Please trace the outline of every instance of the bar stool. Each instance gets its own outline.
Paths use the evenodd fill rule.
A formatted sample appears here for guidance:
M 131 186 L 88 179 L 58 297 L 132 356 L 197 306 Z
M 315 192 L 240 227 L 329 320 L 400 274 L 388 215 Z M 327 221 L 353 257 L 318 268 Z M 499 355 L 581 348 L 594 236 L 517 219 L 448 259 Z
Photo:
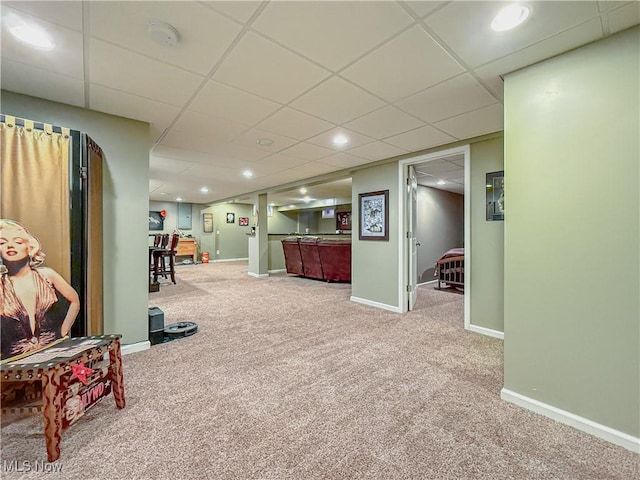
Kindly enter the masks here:
M 159 275 L 161 275 L 166 279 L 168 273 L 171 277 L 172 283 L 176 284 L 175 275 L 175 261 L 176 249 L 178 244 L 179 236 L 176 232 L 171 237 L 170 248 L 162 248 L 154 250 L 153 254 L 154 260 L 154 282 L 156 282 Z M 167 242 L 169 238 L 169 235 L 165 233 Z M 167 259 L 169 259 L 169 264 L 167 267 Z

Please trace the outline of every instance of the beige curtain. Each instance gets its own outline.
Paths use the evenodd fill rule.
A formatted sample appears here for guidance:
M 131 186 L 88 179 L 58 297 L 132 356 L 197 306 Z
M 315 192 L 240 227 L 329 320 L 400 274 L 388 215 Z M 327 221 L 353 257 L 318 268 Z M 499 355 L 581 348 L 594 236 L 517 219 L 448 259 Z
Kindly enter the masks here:
M 46 124 L 44 130 L 34 129 L 32 121 L 25 121 L 25 127 L 15 126 L 15 119 L 7 116 L 5 122 L 0 124 L 0 218 L 6 218 L 18 221 L 39 239 L 46 258 L 44 265 L 51 267 L 62 275 L 67 281 L 71 282 L 70 259 L 71 254 L 70 233 L 70 205 L 69 152 L 70 142 L 68 129 L 63 129 L 62 133 L 54 133 L 52 126 Z

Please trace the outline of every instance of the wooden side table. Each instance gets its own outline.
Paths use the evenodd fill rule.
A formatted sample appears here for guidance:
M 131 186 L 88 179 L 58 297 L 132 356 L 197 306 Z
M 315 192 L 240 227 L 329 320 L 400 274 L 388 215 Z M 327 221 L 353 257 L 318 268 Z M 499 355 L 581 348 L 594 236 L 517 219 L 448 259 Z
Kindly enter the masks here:
M 120 342 L 121 335 L 103 335 L 98 336 L 70 338 L 38 352 L 12 362 L 2 364 L 0 370 L 0 386 L 2 390 L 2 413 L 37 410 L 43 412 L 45 423 L 45 433 L 48 461 L 53 462 L 60 457 L 61 432 L 98 401 L 112 392 L 117 408 L 121 409 L 125 407 L 125 401 Z M 87 377 L 86 385 L 73 376 L 73 367 L 83 364 L 90 368 L 96 367 L 94 373 Z M 65 414 L 65 406 L 71 397 L 79 406 L 81 410 L 77 416 L 71 420 Z M 103 368 L 99 365 L 107 351 L 109 355 L 108 367 Z
M 191 256 L 193 263 L 196 263 L 196 240 L 192 238 L 179 238 L 178 245 L 176 251 L 176 256 Z

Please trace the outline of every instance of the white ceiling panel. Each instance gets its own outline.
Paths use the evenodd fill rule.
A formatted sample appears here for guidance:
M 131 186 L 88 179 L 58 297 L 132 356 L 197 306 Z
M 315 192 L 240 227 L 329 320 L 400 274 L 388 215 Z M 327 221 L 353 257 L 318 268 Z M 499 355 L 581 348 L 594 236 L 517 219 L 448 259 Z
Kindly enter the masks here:
M 288 107 L 284 107 L 259 124 L 258 128 L 283 135 L 300 140 L 302 140 L 318 134 L 334 127 L 334 124 L 325 121 L 313 116 L 298 111 Z
M 200 113 L 211 114 L 229 119 L 235 122 L 253 126 L 281 108 L 281 104 L 263 98 L 227 85 L 211 80 L 206 83 L 189 105 L 189 109 Z
M 462 139 L 503 130 L 503 108 L 501 104 L 495 104 L 490 106 L 479 109 L 473 112 L 467 113 L 433 124 L 438 128 L 446 132 L 455 137 Z
M 277 153 L 289 157 L 298 158 L 307 162 L 335 154 L 334 150 L 310 143 L 300 142 Z
M 115 90 L 110 89 L 99 85 L 91 85 L 90 108 L 94 110 L 121 116 L 150 123 L 152 126 L 152 141 L 156 139 L 170 124 L 176 117 L 180 111 L 178 107 L 171 105 Z
M 425 126 L 418 129 L 388 138 L 384 141 L 409 152 L 417 151 L 422 149 L 444 144 L 454 141 L 456 138 L 449 135 L 431 126 Z
M 91 17 L 91 33 L 95 37 L 156 59 L 202 75 L 207 75 L 241 30 L 241 26 L 197 2 L 146 2 L 142 1 L 120 2 L 106 2 L 89 2 Z M 173 47 L 158 44 L 148 36 L 148 22 L 166 22 L 178 31 L 178 44 Z
M 1 43 L 2 47 L 1 52 L 2 58 L 25 64 L 55 73 L 78 79 L 83 79 L 83 37 L 81 32 L 32 16 L 3 5 L 1 10 L 2 26 Z M 13 26 L 26 24 L 25 23 L 45 31 L 55 43 L 55 48 L 49 51 L 32 48 L 9 33 L 9 28 Z
M 82 12 L 83 6 L 82 2 L 74 1 L 3 1 L 0 7 L 4 10 L 8 6 L 14 9 L 52 23 L 81 32 L 82 30 L 83 14 Z
M 216 0 L 214 1 L 207 1 L 201 2 L 206 6 L 216 10 L 238 21 L 243 23 L 249 20 L 250 18 L 262 3 L 267 3 L 269 2 L 249 1 L 240 1 L 236 0 L 232 1 L 220 1 Z
M 333 71 L 337 71 L 369 51 L 373 45 L 377 45 L 412 23 L 413 19 L 395 2 L 271 2 L 253 25 L 255 29 L 284 45 L 317 62 Z
M 398 107 L 430 123 L 495 103 L 496 99 L 469 74 L 464 74 L 455 78 L 442 83 L 396 103 Z
M 248 32 L 222 64 L 213 78 L 228 85 L 232 85 L 276 102 L 286 103 L 303 93 L 330 75 L 328 71 L 252 32 Z
M 90 72 L 91 82 L 108 87 L 177 106 L 182 106 L 189 100 L 204 78 L 162 62 L 95 39 L 92 42 L 92 52 L 90 66 Z
M 299 166 L 293 167 L 288 170 L 294 178 L 293 180 L 303 179 L 328 173 L 336 170 L 336 167 L 325 164 L 318 163 L 317 161 L 312 161 Z
M 78 79 L 58 74 L 29 65 L 11 61 L 3 58 L 1 62 L 1 83 L 2 89 L 49 100 L 82 107 L 85 103 L 84 92 L 84 82 Z
M 291 106 L 334 123 L 341 124 L 384 106 L 385 102 L 339 77 L 332 77 L 305 94 L 291 103 Z
M 231 141 L 249 129 L 249 127 L 211 114 L 209 115 L 191 111 L 186 111 L 180 117 L 174 125 L 175 130 L 190 133 L 190 137 L 194 135 L 206 137 L 213 141 Z
M 329 165 L 343 169 L 344 168 L 349 168 L 367 163 L 369 163 L 369 160 L 346 153 L 339 153 L 331 156 L 320 159 L 315 163 L 320 163 Z
M 476 69 L 475 72 L 499 99 L 503 99 L 503 82 L 500 76 L 509 73 L 552 56 L 559 50 L 567 51 L 598 39 L 602 37 L 602 24 L 600 18 L 596 18 L 525 48 L 517 52 L 484 65 Z
M 346 124 L 345 127 L 374 138 L 381 139 L 424 126 L 424 122 L 392 106 L 386 106 L 384 108 L 374 111 Z
M 448 2 L 442 1 L 437 1 L 430 0 L 426 1 L 410 1 L 404 2 L 408 7 L 420 17 L 425 17 L 439 7 Z
M 463 69 L 436 41 L 419 26 L 415 26 L 379 48 L 343 71 L 341 75 L 357 84 L 363 85 L 367 90 L 387 100 L 392 102 L 413 94 L 425 88 L 462 73 Z
M 496 15 L 507 3 L 503 2 L 480 2 L 451 2 L 424 20 L 427 24 L 470 67 L 475 67 L 509 54 L 543 39 L 558 32 L 577 25 L 592 18 L 598 14 L 597 2 L 590 1 L 547 1 L 531 2 L 531 13 L 526 22 L 519 28 L 502 32 L 494 32 L 489 25 Z
M 298 157 L 294 157 L 277 154 L 273 154 L 256 162 L 257 164 L 261 164 L 265 163 L 272 166 L 277 171 L 304 164 L 309 160 Z
M 392 145 L 390 145 L 384 142 L 376 141 L 348 150 L 349 154 L 365 158 L 371 161 L 380 160 L 397 156 L 407 153 L 407 151 Z
M 308 142 L 336 151 L 345 151 L 374 141 L 374 139 L 347 129 L 339 127 L 330 130 L 308 140 Z M 350 141 L 346 144 L 337 146 L 333 144 L 333 138 L 339 134 L 345 135 Z
M 287 148 L 297 143 L 297 140 L 260 129 L 254 128 L 240 135 L 234 142 L 248 148 L 256 148 L 270 153 L 274 153 Z M 272 141 L 273 143 L 269 145 L 261 145 L 256 142 L 261 139 L 267 139 Z
M 615 33 L 631 27 L 638 24 L 640 21 L 640 2 L 635 1 L 612 11 L 608 15 L 610 32 Z
M 193 163 L 165 157 L 153 155 L 151 155 L 149 161 L 150 174 L 161 173 L 178 174 L 183 172 L 194 165 Z

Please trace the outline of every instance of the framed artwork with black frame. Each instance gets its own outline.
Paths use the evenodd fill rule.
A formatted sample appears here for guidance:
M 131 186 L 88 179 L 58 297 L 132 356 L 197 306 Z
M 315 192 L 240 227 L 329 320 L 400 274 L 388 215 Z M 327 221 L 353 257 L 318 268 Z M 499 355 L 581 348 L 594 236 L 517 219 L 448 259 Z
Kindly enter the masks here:
M 164 219 L 162 216 L 160 211 L 149 211 L 149 231 L 163 231 L 164 227 L 163 226 Z
M 204 213 L 203 216 L 203 232 L 206 233 L 212 233 L 213 231 L 213 214 L 211 213 Z
M 504 221 L 504 171 L 490 172 L 486 174 L 486 221 Z
M 229 212 L 230 213 L 226 213 L 226 222 L 227 224 L 231 224 L 235 223 L 235 213 Z
M 341 231 L 352 231 L 351 215 L 351 211 L 345 211 L 343 212 L 336 212 L 336 230 Z
M 389 190 L 364 193 L 359 194 L 359 240 L 374 240 L 389 241 Z

